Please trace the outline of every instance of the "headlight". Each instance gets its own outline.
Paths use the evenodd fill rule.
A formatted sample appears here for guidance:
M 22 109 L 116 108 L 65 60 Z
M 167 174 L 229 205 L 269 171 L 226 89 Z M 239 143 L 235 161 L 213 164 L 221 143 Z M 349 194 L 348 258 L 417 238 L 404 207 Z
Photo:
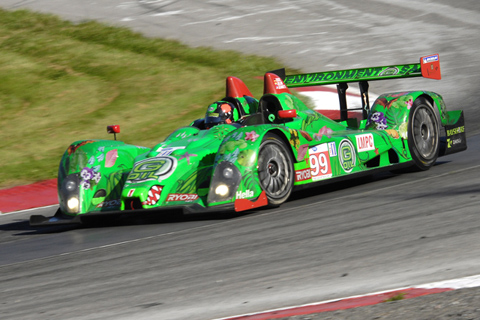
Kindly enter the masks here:
M 65 189 L 70 192 L 74 191 L 77 187 L 77 185 L 75 181 L 69 180 L 67 181 L 66 181 L 65 185 Z
M 72 195 L 72 193 L 77 193 L 80 183 L 80 178 L 79 180 L 78 174 L 73 174 L 69 175 L 64 179 L 61 187 L 61 191 L 66 195 L 66 198 L 70 198 L 70 195 Z
M 223 170 L 223 174 L 224 178 L 229 179 L 231 179 L 233 176 L 233 169 L 229 167 L 228 167 Z
M 216 167 L 211 181 L 210 186 L 209 192 L 207 200 L 209 204 L 219 202 L 229 201 L 232 200 L 239 185 L 241 181 L 242 176 L 239 170 L 235 165 L 228 161 L 222 161 Z
M 66 213 L 70 213 L 74 214 L 79 213 L 81 208 L 80 199 L 80 179 L 78 174 L 70 174 L 64 179 L 59 190 L 59 198 L 61 209 Z
M 70 212 L 74 212 L 74 213 L 78 212 L 79 208 L 79 199 L 76 197 L 71 197 L 73 198 L 69 198 L 67 202 L 67 206 Z
M 216 194 L 222 196 L 222 197 L 227 195 L 229 192 L 229 188 L 225 184 L 221 184 L 216 187 L 215 192 Z

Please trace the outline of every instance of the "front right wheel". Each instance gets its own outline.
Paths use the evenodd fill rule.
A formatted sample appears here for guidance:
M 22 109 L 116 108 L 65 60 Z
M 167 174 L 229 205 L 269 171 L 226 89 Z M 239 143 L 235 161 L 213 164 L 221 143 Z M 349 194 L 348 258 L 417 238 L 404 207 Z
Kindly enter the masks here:
M 293 188 L 294 178 L 294 169 L 291 154 L 281 139 L 277 136 L 273 134 L 267 134 L 261 144 L 258 157 L 258 174 L 261 186 L 265 192 L 270 206 L 278 206 L 287 200 L 291 193 Z

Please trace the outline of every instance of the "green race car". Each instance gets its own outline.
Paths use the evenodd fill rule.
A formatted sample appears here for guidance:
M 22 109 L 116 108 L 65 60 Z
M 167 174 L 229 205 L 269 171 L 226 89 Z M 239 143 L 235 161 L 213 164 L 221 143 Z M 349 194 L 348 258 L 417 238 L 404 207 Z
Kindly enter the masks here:
M 151 148 L 129 145 L 116 140 L 85 140 L 75 142 L 68 147 L 61 160 L 58 175 L 59 210 L 54 217 L 31 216 L 30 225 L 81 223 L 85 217 L 124 213 L 135 213 L 151 210 L 161 214 L 165 210 L 181 210 L 186 213 L 229 210 L 242 211 L 264 206 L 277 206 L 285 202 L 296 188 L 372 173 L 379 170 L 415 169 L 426 170 L 435 164 L 437 157 L 465 150 L 466 146 L 463 111 L 448 111 L 441 96 L 433 92 L 415 91 L 381 94 L 370 107 L 368 97 L 368 81 L 421 76 L 440 80 L 439 55 L 420 57 L 420 63 L 292 75 L 285 75 L 283 69 L 266 73 L 264 77 L 264 94 L 259 100 L 255 99 L 242 81 L 234 77 L 227 77 L 226 97 L 209 106 L 204 118 L 193 121 L 191 125 L 177 129 L 162 142 Z M 293 87 L 336 84 L 340 103 L 338 115 L 328 117 L 310 109 L 290 91 Z M 362 99 L 362 108 L 358 110 L 347 109 L 346 92 L 350 82 L 358 82 Z M 109 126 L 109 133 L 119 133 L 119 126 Z

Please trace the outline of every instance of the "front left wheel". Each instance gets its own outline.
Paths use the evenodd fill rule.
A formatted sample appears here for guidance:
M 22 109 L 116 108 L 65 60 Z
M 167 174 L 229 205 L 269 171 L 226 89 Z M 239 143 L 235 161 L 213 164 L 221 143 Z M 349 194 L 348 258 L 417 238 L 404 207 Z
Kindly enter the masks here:
M 271 134 L 267 134 L 261 144 L 258 157 L 258 174 L 261 186 L 265 192 L 270 206 L 278 206 L 287 200 L 291 193 L 293 188 L 294 178 L 294 171 L 293 162 L 290 150 L 288 150 L 284 143 L 277 135 Z

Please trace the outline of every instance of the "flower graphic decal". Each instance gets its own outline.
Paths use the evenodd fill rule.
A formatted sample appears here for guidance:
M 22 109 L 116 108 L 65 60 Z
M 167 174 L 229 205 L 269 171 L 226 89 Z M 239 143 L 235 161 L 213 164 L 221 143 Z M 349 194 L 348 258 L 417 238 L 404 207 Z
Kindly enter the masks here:
M 376 125 L 376 129 L 379 130 L 384 130 L 388 128 L 387 121 L 387 120 L 383 112 L 374 112 L 370 117 L 367 122 L 367 126 L 371 124 L 371 123 L 375 123 Z
M 249 140 L 253 142 L 254 142 L 258 139 L 259 135 L 254 131 L 250 131 L 252 132 L 246 132 L 245 135 L 246 135 L 245 140 Z
M 334 131 L 326 126 L 325 126 L 321 128 L 318 133 L 314 135 L 316 140 L 321 140 L 323 136 L 328 136 L 326 137 L 331 138 L 331 135 L 333 132 Z
M 300 142 L 297 130 L 289 129 L 291 136 L 289 140 L 289 141 L 293 148 L 298 149 Z
M 300 145 L 298 150 L 297 159 L 299 161 L 303 161 L 307 153 L 309 146 L 308 144 L 302 144 L 304 145 Z
M 405 101 L 405 105 L 406 104 L 408 109 L 412 109 L 411 108 L 413 104 L 413 100 L 412 99 L 408 99 L 410 100 Z
M 85 167 L 81 170 L 80 174 L 80 178 L 81 176 L 82 180 L 80 184 L 84 189 L 89 189 L 98 184 L 101 179 L 101 173 L 91 168 Z
M 193 157 L 197 157 L 197 154 L 189 154 L 188 152 L 184 152 L 186 153 L 179 157 L 179 160 L 186 159 L 187 159 L 187 162 L 190 166 L 190 158 Z

